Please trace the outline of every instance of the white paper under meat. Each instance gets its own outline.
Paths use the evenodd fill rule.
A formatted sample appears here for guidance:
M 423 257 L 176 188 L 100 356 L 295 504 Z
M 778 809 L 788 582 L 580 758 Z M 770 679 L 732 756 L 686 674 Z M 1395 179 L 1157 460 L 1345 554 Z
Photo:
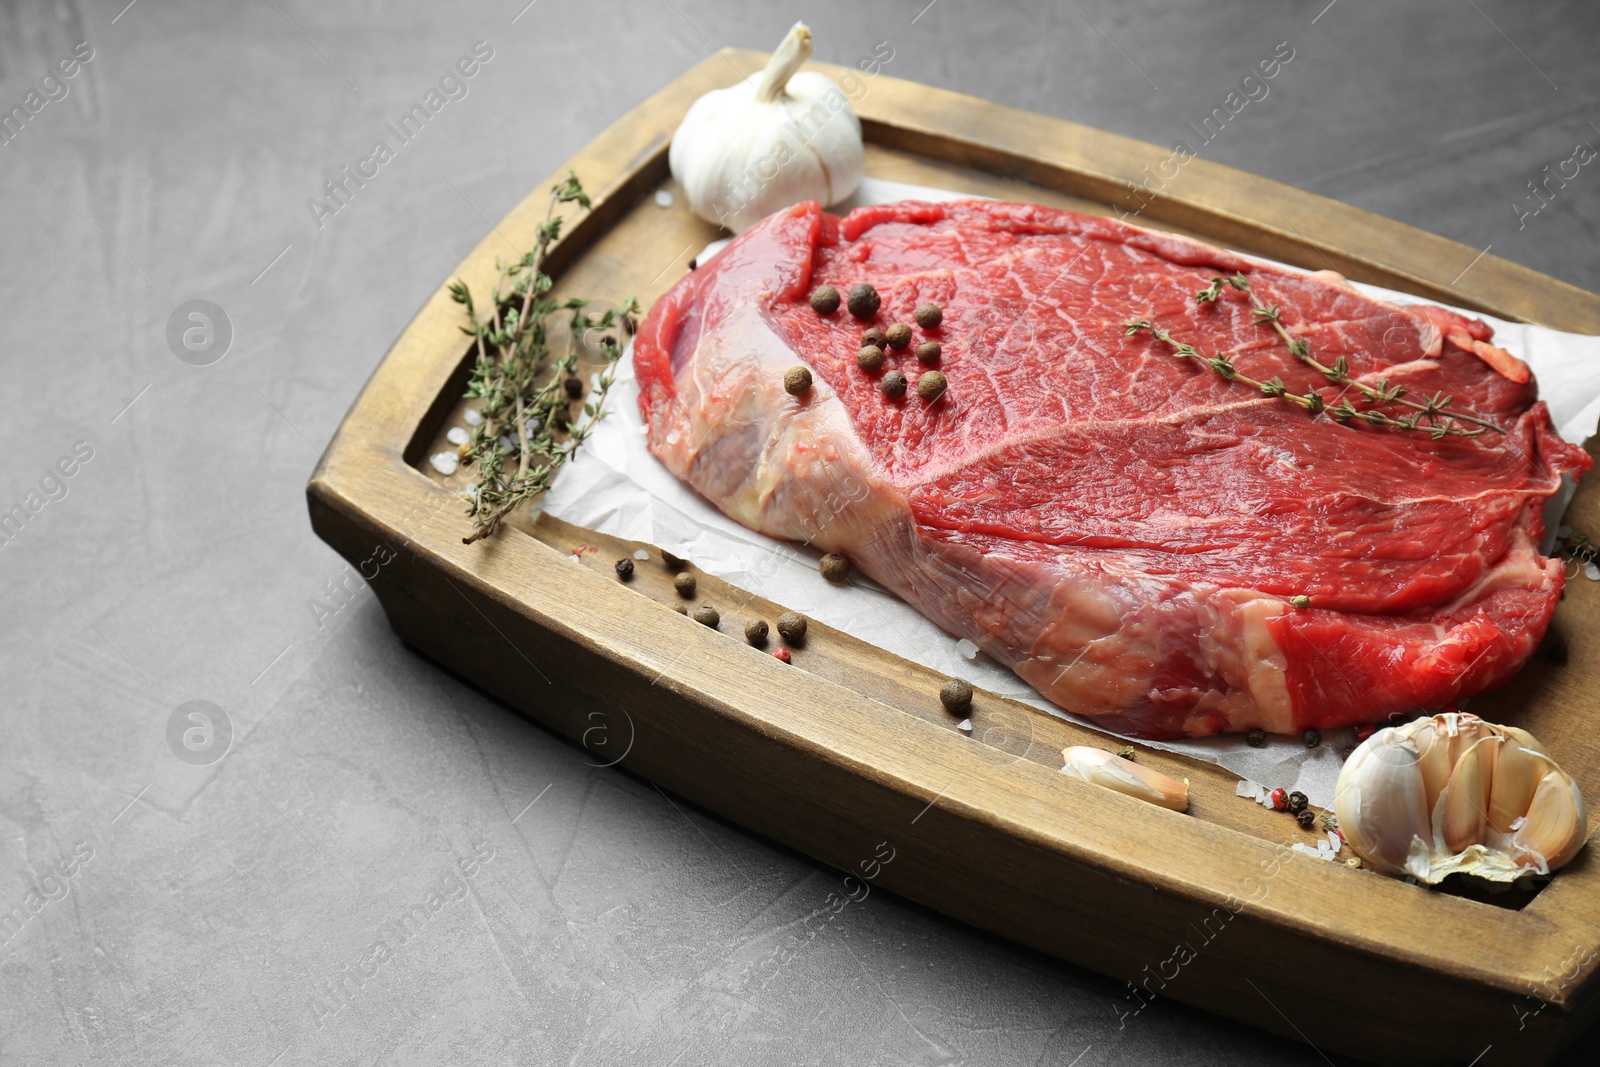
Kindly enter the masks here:
M 648 453 L 629 348 L 621 364 L 608 415 L 545 500 L 545 510 L 565 520 L 620 537 L 645 541 L 691 560 L 704 571 L 946 675 L 966 678 L 977 686 L 1071 719 L 1005 668 L 939 629 L 909 606 L 858 574 L 842 589 L 823 580 L 817 570 L 818 553 L 806 547 L 776 541 L 739 526 L 661 467 Z M 1558 430 L 1567 440 L 1582 444 L 1600 422 L 1600 338 L 1504 321 L 1483 315 L 1495 330 L 1495 342 L 1530 363 Z M 1271 738 L 1263 749 L 1250 748 L 1239 735 L 1155 745 L 1220 764 L 1254 783 L 1303 790 L 1315 805 L 1331 806 L 1341 762 L 1339 751 L 1354 742 L 1351 728 L 1328 731 L 1319 749 L 1307 750 L 1298 738 Z M 834 210 L 907 199 L 938 201 L 961 198 L 964 194 L 867 178 L 856 199 Z M 1362 292 L 1400 303 L 1417 303 L 1422 298 L 1359 283 Z M 704 264 L 725 242 L 716 242 L 699 255 Z

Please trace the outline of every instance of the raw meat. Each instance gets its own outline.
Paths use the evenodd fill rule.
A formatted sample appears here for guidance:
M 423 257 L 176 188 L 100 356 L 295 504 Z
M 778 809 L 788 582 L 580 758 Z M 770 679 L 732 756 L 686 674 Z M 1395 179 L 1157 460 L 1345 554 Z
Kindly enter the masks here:
M 968 637 L 1062 707 L 1130 733 L 1157 737 L 1261 729 L 1280 733 L 1364 721 L 1460 699 L 1508 680 L 1541 640 L 1562 588 L 1562 564 L 1539 555 L 1543 507 L 1562 479 L 1590 467 L 1588 455 L 1558 437 L 1522 363 L 1489 343 L 1490 328 L 1438 308 L 1393 306 L 1356 293 L 1335 273 L 1280 270 L 1174 235 L 1042 207 L 982 201 L 877 205 L 838 219 L 804 203 L 763 220 L 682 281 L 653 307 L 636 340 L 635 361 L 653 455 L 737 521 L 772 536 L 838 552 L 955 635 Z M 1454 406 L 1504 428 L 1472 439 L 1337 423 L 1223 378 L 1123 325 L 1146 316 L 1202 351 L 1225 353 L 1244 374 L 1336 400 L 1337 390 L 1252 317 L 1248 295 L 1226 286 L 1216 303 L 1196 304 L 1195 291 L 1237 270 L 1327 365 L 1343 355 L 1352 375 L 1455 396 Z M 916 343 L 938 339 L 949 390 L 938 402 L 887 398 L 854 362 L 864 327 L 904 322 L 926 301 L 941 305 L 944 321 L 887 359 L 917 382 Z M 807 299 L 814 285 L 873 284 L 883 301 L 872 321 L 813 311 Z M 815 377 L 809 395 L 787 395 L 784 371 L 803 362 Z

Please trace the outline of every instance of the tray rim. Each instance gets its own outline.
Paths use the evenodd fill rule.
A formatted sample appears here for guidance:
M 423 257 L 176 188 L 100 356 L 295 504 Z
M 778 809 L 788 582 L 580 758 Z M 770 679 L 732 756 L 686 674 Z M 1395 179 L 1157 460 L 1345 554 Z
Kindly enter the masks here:
M 738 672 L 771 670 L 769 685 L 735 685 L 725 675 L 728 640 L 576 567 L 533 538 L 509 530 L 500 545 L 460 546 L 456 498 L 406 462 L 415 434 L 459 364 L 437 357 L 442 339 L 457 346 L 457 313 L 444 284 L 458 276 L 476 288 L 493 285 L 493 262 L 505 237 L 530 243 L 549 187 L 571 167 L 585 176 L 595 207 L 580 219 L 564 211 L 569 229 L 548 260 L 557 274 L 665 175 L 666 135 L 690 100 L 727 81 L 727 62 L 754 70 L 765 54 L 727 49 L 701 62 L 617 121 L 517 205 L 442 283 L 408 324 L 351 407 L 307 487 L 315 523 L 324 537 L 330 512 L 359 516 L 384 535 L 404 543 L 455 586 L 603 657 L 620 671 L 651 672 L 670 693 L 870 777 L 906 799 L 944 798 L 942 810 L 1119 878 L 1140 878 L 1170 897 L 1206 907 L 1222 906 L 1279 846 L 1226 827 L 1206 824 L 1069 780 L 1027 762 L 992 766 L 982 781 L 959 776 L 982 750 L 831 681 L 772 663 L 741 662 Z M 1272 898 L 1250 907 L 1257 922 L 1406 967 L 1517 997 L 1583 943 L 1600 947 L 1600 894 L 1581 892 L 1600 875 L 1600 863 L 1580 863 L 1520 911 L 1505 911 L 1384 881 L 1371 885 L 1380 907 L 1358 917 L 1341 915 L 1340 878 L 1357 876 L 1333 864 L 1287 862 L 1275 872 Z M 1132 169 L 1166 149 L 879 74 L 859 108 L 868 140 L 924 154 L 935 139 L 954 143 L 967 154 L 956 162 L 1002 169 L 1052 189 L 1071 176 L 1071 192 L 1112 202 Z M 1252 178 L 1272 209 L 1254 214 L 1236 191 L 1243 173 L 1199 158 L 1186 165 L 1198 180 L 1185 196 L 1162 196 L 1144 216 L 1181 225 L 1211 221 L 1260 237 L 1237 246 L 1296 263 L 1311 244 L 1292 218 L 1327 209 L 1352 236 L 1342 256 L 1349 276 L 1412 291 L 1440 285 L 1423 274 L 1422 251 L 1472 258 L 1475 250 L 1266 179 Z M 1571 313 L 1561 328 L 1600 331 L 1600 297 L 1487 254 L 1473 268 L 1478 285 L 1441 290 L 1436 298 L 1508 318 L 1552 324 L 1551 307 Z M 1485 959 L 1470 959 L 1447 931 L 1416 932 L 1425 911 L 1445 925 L 1470 924 L 1502 947 Z M 1548 1001 L 1566 1014 L 1593 1014 L 1596 970 L 1593 960 Z M 681 649 L 668 661 L 658 644 L 629 638 L 628 625 L 643 606 L 651 624 L 681 625 Z M 794 714 L 792 705 L 834 707 L 852 704 L 851 729 Z M 1057 794 L 1071 797 L 1071 820 L 1037 801 Z M 810 64 L 838 78 L 848 69 Z M 956 775 L 942 790 L 936 780 L 950 770 Z

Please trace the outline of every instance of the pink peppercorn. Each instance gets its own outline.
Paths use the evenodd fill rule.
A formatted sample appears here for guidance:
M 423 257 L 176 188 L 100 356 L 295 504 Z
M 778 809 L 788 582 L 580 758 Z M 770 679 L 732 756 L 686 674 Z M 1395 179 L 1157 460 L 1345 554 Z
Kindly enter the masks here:
M 791 654 L 787 648 L 780 646 L 771 651 L 771 655 L 782 662 L 787 663 L 791 662 Z
M 1272 790 L 1270 794 L 1271 803 L 1275 810 L 1286 810 L 1288 806 L 1288 791 L 1281 787 Z

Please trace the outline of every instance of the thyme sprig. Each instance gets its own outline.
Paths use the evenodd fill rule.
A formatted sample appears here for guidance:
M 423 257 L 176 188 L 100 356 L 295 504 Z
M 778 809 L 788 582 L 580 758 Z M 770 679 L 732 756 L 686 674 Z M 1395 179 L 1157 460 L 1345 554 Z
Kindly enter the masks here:
M 1453 397 L 1438 392 L 1421 400 L 1408 399 L 1408 390 L 1382 377 L 1371 385 L 1350 376 L 1346 359 L 1340 355 L 1330 367 L 1313 357 L 1310 345 L 1304 338 L 1291 334 L 1283 325 L 1279 306 L 1266 304 L 1257 297 L 1248 278 L 1241 273 L 1237 273 L 1225 282 L 1236 290 L 1246 293 L 1251 303 L 1254 322 L 1271 326 L 1280 336 L 1291 354 L 1326 377 L 1331 383 L 1353 389 L 1362 395 L 1369 404 L 1399 406 L 1411 409 L 1415 414 L 1397 418 L 1373 419 L 1371 410 L 1357 411 L 1347 400 L 1329 412 L 1340 421 L 1363 420 L 1376 425 L 1388 425 L 1429 432 L 1435 440 L 1446 435 L 1476 437 L 1487 428 L 1503 434 L 1505 430 L 1492 422 L 1452 410 Z M 1196 292 L 1196 302 L 1202 304 L 1220 299 L 1224 278 L 1212 277 L 1210 286 Z M 1469 431 L 1457 426 L 1459 421 L 1479 428 Z
M 619 325 L 631 334 L 639 307 L 634 298 L 596 315 L 587 310 L 590 301 L 574 297 L 561 302 L 548 297 L 554 280 L 542 270 L 550 245 L 559 238 L 563 220 L 554 214 L 558 203 L 576 203 L 587 211 L 592 203 L 573 172 L 552 189 L 545 219 L 538 227 L 535 247 L 512 264 L 497 264 L 502 275 L 491 297 L 492 308 L 482 319 L 468 286 L 459 280 L 448 286 L 452 299 L 465 308 L 469 324 L 459 327 L 475 341 L 477 356 L 465 395 L 478 401 L 483 418 L 464 450 L 464 462 L 478 466 L 469 512 L 474 530 L 462 540 L 469 544 L 492 534 L 510 511 L 548 491 L 561 467 L 587 439 L 602 416 L 621 350 L 610 330 Z M 599 347 L 603 367 L 576 423 L 572 418 L 566 380 L 577 372 L 586 332 L 599 331 Z M 556 356 L 547 319 L 560 310 L 570 311 L 568 351 Z M 507 455 L 515 456 L 514 466 L 507 466 Z
M 1195 360 L 1225 379 L 1240 382 L 1255 388 L 1265 396 L 1289 401 L 1315 415 L 1326 410 L 1326 402 L 1313 389 L 1302 395 L 1289 391 L 1281 378 L 1275 377 L 1268 381 L 1262 381 L 1241 373 L 1232 362 L 1220 354 L 1214 357 L 1203 357 L 1194 346 L 1174 339 L 1167 330 L 1156 326 L 1150 319 L 1137 319 L 1124 324 L 1125 336 L 1131 337 L 1148 330 L 1154 338 L 1170 347 L 1175 358 Z

